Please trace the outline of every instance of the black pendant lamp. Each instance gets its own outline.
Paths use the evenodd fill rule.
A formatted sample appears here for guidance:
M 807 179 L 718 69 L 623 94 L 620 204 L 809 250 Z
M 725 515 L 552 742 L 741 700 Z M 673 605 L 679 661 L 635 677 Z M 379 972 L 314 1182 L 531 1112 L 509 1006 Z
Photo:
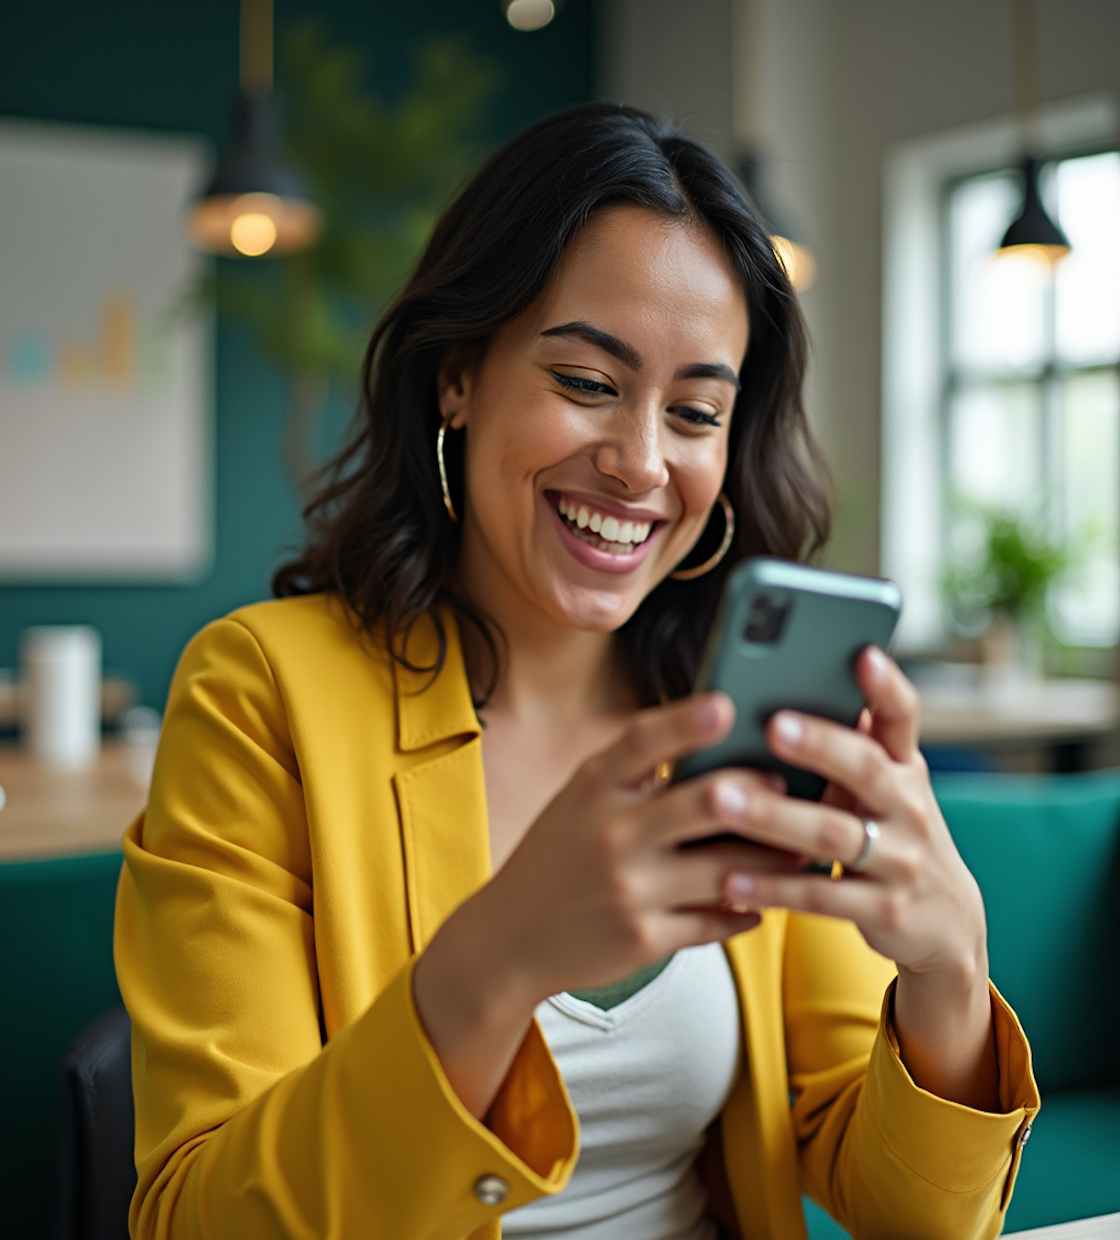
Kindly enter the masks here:
M 1051 267 L 1067 255 L 1072 248 L 1067 236 L 1047 212 L 1041 199 L 1040 176 L 1044 161 L 1033 153 L 1027 153 L 1022 160 L 1023 196 L 1021 209 L 1004 234 L 999 247 L 999 254 L 1018 254 L 1036 258 Z M 1012 29 L 1014 56 L 1013 72 L 1016 100 L 1016 113 L 1024 150 L 1036 153 L 1040 147 L 1039 135 L 1040 79 L 1038 18 L 1036 0 L 1012 0 Z
M 1006 231 L 1000 243 L 1000 252 L 1028 254 L 1052 265 L 1067 255 L 1072 248 L 1065 233 L 1046 211 L 1040 195 L 1040 177 L 1043 161 L 1032 156 L 1026 156 L 1021 167 L 1024 183 L 1023 202 L 1020 211 Z
M 279 102 L 272 92 L 273 68 L 272 0 L 241 0 L 240 91 L 234 107 L 232 139 L 209 186 L 193 207 L 187 222 L 188 237 L 198 249 L 223 256 L 270 257 L 293 253 L 311 247 L 320 235 L 322 218 L 301 175 L 285 159 L 281 151 L 282 120 Z

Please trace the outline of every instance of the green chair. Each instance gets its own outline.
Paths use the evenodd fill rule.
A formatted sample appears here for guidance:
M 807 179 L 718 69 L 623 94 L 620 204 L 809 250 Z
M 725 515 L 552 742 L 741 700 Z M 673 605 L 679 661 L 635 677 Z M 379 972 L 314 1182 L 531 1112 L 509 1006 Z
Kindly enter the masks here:
M 1120 1065 L 1116 1053 L 1120 998 L 1120 771 L 1071 776 L 944 775 L 934 779 L 938 800 L 963 857 L 980 884 L 988 913 L 991 977 L 1018 1014 L 1030 1040 L 1043 1106 L 1028 1143 L 1004 1230 L 1012 1232 L 1120 1210 Z M 805 1209 L 811 1240 L 838 1240 L 846 1234 L 810 1202 Z
M 0 1201 L 0 1233 L 8 1240 L 40 1240 L 51 1233 L 54 1216 L 60 1112 L 60 1069 L 73 1038 L 97 1016 L 121 1003 L 112 961 L 112 930 L 116 886 L 121 864 L 119 853 L 0 865 L 0 986 L 4 1015 L 0 1027 Z

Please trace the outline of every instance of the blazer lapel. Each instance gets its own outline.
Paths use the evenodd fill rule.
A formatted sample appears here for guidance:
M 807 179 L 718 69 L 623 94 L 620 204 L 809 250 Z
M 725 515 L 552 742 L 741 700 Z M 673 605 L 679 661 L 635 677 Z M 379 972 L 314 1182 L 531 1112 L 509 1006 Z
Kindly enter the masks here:
M 453 910 L 488 880 L 491 870 L 480 727 L 471 699 L 457 628 L 449 614 L 443 613 L 447 642 L 443 669 L 433 682 L 431 675 L 395 668 L 399 750 L 414 757 L 412 762 L 394 776 L 401 828 L 412 950 L 421 951 Z M 408 655 L 415 666 L 431 666 L 439 652 L 435 626 L 425 617 L 409 638 Z

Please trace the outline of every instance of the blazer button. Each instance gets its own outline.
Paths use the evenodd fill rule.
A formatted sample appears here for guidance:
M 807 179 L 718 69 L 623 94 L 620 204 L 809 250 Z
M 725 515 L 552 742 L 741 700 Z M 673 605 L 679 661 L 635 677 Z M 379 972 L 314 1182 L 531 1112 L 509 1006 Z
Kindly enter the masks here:
M 488 1174 L 478 1178 L 474 1185 L 474 1194 L 481 1203 L 489 1206 L 501 1204 L 509 1194 L 510 1186 L 505 1179 L 496 1175 Z

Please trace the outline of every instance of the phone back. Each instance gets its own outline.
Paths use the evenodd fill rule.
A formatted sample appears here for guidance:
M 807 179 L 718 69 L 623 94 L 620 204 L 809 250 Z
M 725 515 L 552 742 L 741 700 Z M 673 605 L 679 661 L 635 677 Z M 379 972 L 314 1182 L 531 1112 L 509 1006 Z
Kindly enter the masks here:
M 826 782 L 815 774 L 779 762 L 767 749 L 764 732 L 767 721 L 778 709 L 789 708 L 854 726 L 865 703 L 854 674 L 855 660 L 870 643 L 888 649 L 901 608 L 901 593 L 893 582 L 818 569 L 783 560 L 758 558 L 746 561 L 730 576 L 697 681 L 696 690 L 719 689 L 731 696 L 736 708 L 736 726 L 721 744 L 682 758 L 674 769 L 674 782 L 718 767 L 743 766 L 779 771 L 786 777 L 791 794 L 815 800 L 820 798 Z

